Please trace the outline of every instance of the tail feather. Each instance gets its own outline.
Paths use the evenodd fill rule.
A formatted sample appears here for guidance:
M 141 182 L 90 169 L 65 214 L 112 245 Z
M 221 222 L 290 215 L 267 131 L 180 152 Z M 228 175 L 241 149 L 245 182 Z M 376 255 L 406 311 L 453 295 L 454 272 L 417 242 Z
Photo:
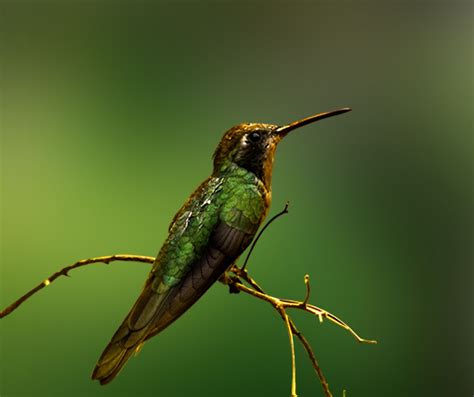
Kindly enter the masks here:
M 127 361 L 133 353 L 133 349 L 129 349 L 127 350 L 123 350 L 122 354 L 118 357 L 111 363 L 105 365 L 103 371 L 102 368 L 94 378 L 95 372 L 94 370 L 93 379 L 98 379 L 101 385 L 107 384 L 113 380 L 118 374 Z
M 120 371 L 132 354 L 139 349 L 141 345 L 153 328 L 154 318 L 158 315 L 160 307 L 166 297 L 166 294 L 158 294 L 152 290 L 151 286 L 148 282 L 139 298 L 125 319 L 120 326 L 103 352 L 92 374 L 92 379 L 97 379 L 102 384 L 110 383 Z

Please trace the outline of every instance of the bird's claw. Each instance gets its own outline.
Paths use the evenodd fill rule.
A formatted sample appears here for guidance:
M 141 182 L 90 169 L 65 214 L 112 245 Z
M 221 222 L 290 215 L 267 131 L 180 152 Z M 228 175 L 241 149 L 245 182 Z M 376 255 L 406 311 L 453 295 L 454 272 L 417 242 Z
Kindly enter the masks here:
M 235 284 L 240 281 L 239 277 L 236 276 L 228 273 L 229 272 L 225 272 L 219 279 L 220 282 L 229 286 L 229 293 L 233 294 L 241 292 L 236 288 Z

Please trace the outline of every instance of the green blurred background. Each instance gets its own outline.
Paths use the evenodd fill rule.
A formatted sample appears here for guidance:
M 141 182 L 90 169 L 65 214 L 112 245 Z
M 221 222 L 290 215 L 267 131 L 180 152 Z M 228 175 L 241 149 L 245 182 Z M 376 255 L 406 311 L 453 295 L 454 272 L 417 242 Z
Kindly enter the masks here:
M 354 112 L 301 129 L 280 144 L 274 172 L 272 214 L 290 200 L 290 214 L 273 224 L 256 248 L 249 268 L 254 277 L 276 296 L 303 298 L 303 276 L 310 273 L 313 287 L 312 301 L 343 318 L 363 336 L 380 340 L 378 346 L 359 345 L 342 329 L 295 312 L 295 319 L 311 342 L 336 397 L 346 388 L 349 396 L 471 396 L 474 391 L 473 248 L 473 20 L 474 2 L 240 2 L 58 2 L 1 2 L 2 203 L 1 306 L 6 305 L 54 271 L 81 258 L 118 253 L 155 255 L 164 239 L 171 218 L 190 192 L 211 172 L 211 155 L 225 129 L 245 120 L 281 124 L 322 111 L 350 105 Z M 249 297 L 230 295 L 222 285 L 216 285 L 182 319 L 149 343 L 110 386 L 102 387 L 88 379 L 99 355 L 136 298 L 149 268 L 146 264 L 118 263 L 109 266 L 93 265 L 55 283 L 1 322 L 1 396 L 289 396 L 290 368 L 288 340 L 280 319 L 270 307 Z M 297 348 L 298 392 L 303 396 L 323 394 L 302 348 Z

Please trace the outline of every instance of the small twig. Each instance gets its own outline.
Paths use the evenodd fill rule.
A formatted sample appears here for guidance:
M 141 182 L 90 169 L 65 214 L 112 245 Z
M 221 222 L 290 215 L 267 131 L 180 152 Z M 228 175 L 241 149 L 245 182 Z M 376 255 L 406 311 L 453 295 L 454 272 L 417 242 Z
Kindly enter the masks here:
M 306 306 L 310 296 L 311 291 L 310 284 L 310 278 L 308 274 L 307 273 L 304 277 L 304 282 L 306 286 L 306 293 L 305 298 L 303 302 L 303 306 Z
M 291 354 L 292 375 L 291 378 L 291 390 L 290 397 L 297 397 L 296 388 L 296 360 L 294 343 L 293 332 L 292 326 L 289 317 L 286 312 L 283 306 L 279 305 L 279 306 L 275 307 L 279 313 L 286 325 L 287 330 L 289 339 Z
M 332 394 L 329 388 L 329 385 L 318 363 L 311 346 L 307 340 L 304 336 L 296 327 L 296 326 L 292 320 L 291 323 L 293 332 L 298 338 L 306 351 L 316 373 L 320 381 L 324 393 L 326 397 L 332 397 Z
M 69 272 L 74 269 L 94 263 L 103 263 L 108 264 L 114 261 L 128 261 L 150 263 L 154 262 L 155 258 L 147 256 L 135 255 L 130 255 L 126 254 L 124 255 L 118 254 L 120 255 L 103 256 L 81 260 L 60 270 L 61 271 L 56 272 L 29 291 L 3 310 L 0 313 L 0 319 L 8 315 L 19 307 L 24 302 L 42 289 L 49 285 L 61 276 L 69 276 Z
M 259 239 L 264 232 L 271 223 L 281 216 L 288 213 L 289 201 L 287 201 L 283 210 L 279 213 L 278 213 L 274 216 L 268 221 L 267 222 L 257 235 L 257 236 L 253 241 L 245 260 L 243 265 L 240 269 L 245 270 L 248 261 L 253 251 L 253 250 Z

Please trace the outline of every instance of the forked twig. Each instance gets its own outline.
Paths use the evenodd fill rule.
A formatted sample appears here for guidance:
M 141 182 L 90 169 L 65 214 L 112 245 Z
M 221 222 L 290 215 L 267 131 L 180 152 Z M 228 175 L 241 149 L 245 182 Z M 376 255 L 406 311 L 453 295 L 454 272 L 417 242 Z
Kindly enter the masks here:
M 292 321 L 292 327 L 294 335 L 296 335 L 302 344 L 307 353 L 310 360 L 317 375 L 320 380 L 321 385 L 324 393 L 326 397 L 331 397 L 332 395 L 329 388 L 329 385 L 318 363 L 311 346 L 304 336 L 296 327 Z
M 317 361 L 313 351 L 309 343 L 301 332 L 297 328 L 295 324 L 285 311 L 288 309 L 299 309 L 317 316 L 322 323 L 325 318 L 344 329 L 353 335 L 358 342 L 369 344 L 376 344 L 376 340 L 370 340 L 362 338 L 347 324 L 329 312 L 314 305 L 299 301 L 277 298 L 266 293 L 247 286 L 242 283 L 239 276 L 241 269 L 234 265 L 229 271 L 238 277 L 231 277 L 227 278 L 227 282 L 235 289 L 246 293 L 271 304 L 280 315 L 288 328 L 287 318 L 289 323 L 292 335 L 297 336 L 306 351 L 315 371 L 318 376 L 326 397 L 332 396 L 328 383 Z M 290 337 L 290 343 L 292 358 L 292 371 L 291 396 L 296 396 L 295 363 L 294 348 L 292 344 L 293 337 Z M 246 281 L 250 284 L 256 283 L 246 272 Z M 306 281 L 307 291 L 309 291 L 309 277 L 305 277 Z M 309 299 L 308 293 L 307 298 Z

